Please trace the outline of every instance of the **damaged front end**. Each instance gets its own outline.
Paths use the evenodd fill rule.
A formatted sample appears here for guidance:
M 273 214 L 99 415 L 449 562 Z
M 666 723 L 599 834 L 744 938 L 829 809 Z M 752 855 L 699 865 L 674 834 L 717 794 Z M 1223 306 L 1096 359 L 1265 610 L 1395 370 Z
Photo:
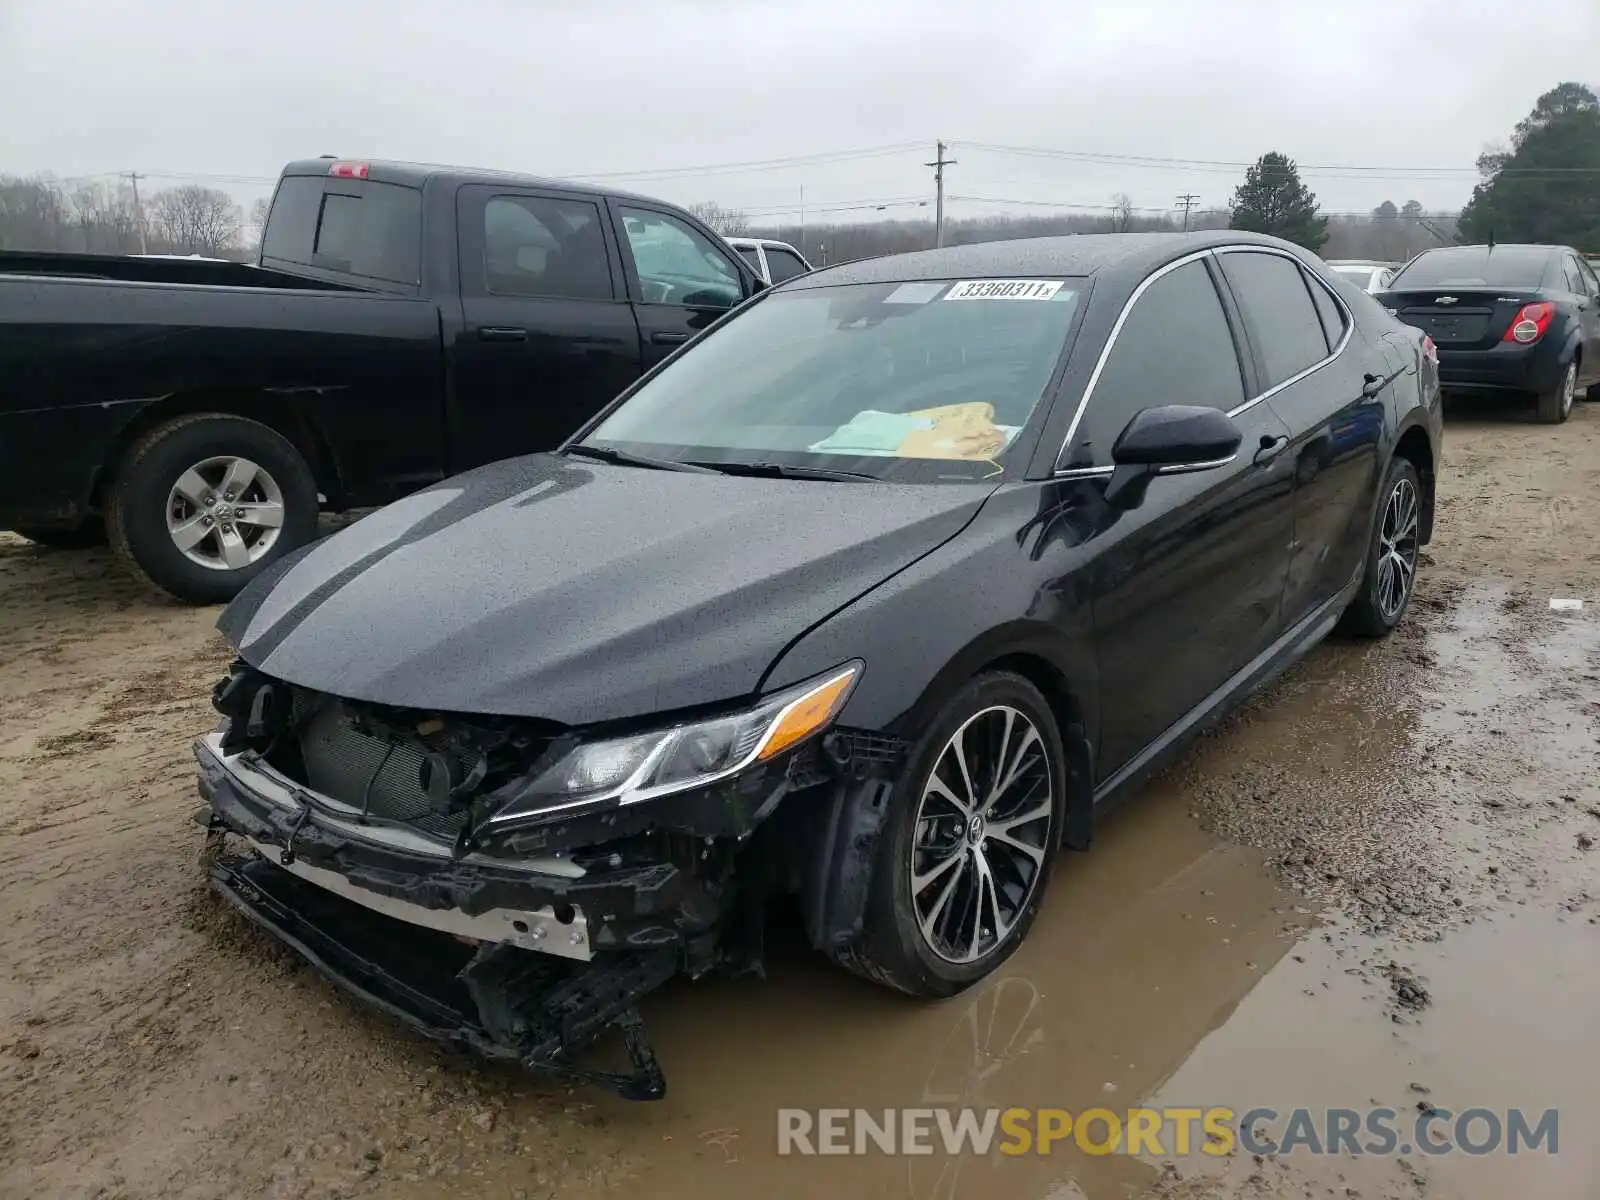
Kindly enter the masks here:
M 785 796 L 835 781 L 852 753 L 847 734 L 829 730 L 862 669 L 857 662 L 741 709 L 685 717 L 670 723 L 578 731 L 530 719 L 424 712 L 350 700 L 283 683 L 240 661 L 213 692 L 222 725 L 195 744 L 212 881 L 227 899 L 338 983 L 437 1039 L 536 1069 L 607 1086 L 630 1098 L 659 1098 L 666 1087 L 638 1017 L 638 1000 L 680 973 L 694 979 L 718 967 L 759 971 L 766 899 L 801 868 L 772 816 Z M 574 1057 L 611 1027 L 620 1028 L 632 1063 L 623 1073 L 582 1069 Z M 244 840 L 243 852 L 229 853 L 228 836 Z

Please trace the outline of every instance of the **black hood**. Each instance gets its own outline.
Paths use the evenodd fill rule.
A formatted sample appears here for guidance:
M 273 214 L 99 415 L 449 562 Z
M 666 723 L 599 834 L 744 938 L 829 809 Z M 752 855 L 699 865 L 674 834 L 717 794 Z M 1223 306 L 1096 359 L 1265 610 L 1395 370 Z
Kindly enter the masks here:
M 223 613 L 218 625 L 244 659 L 268 674 L 315 690 L 398 706 L 468 713 L 519 715 L 578 725 L 727 700 L 754 692 L 769 666 L 793 638 L 958 533 L 993 490 L 993 484 L 862 484 L 681 473 L 537 455 L 491 464 L 400 500 L 295 555 L 252 583 Z

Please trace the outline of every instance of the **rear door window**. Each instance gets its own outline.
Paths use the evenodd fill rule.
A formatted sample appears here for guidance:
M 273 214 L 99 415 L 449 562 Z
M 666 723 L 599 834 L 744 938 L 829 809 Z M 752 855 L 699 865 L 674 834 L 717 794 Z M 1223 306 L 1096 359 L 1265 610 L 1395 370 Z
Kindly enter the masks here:
M 1219 256 L 1227 278 L 1246 320 L 1265 375 L 1262 381 L 1264 389 L 1277 386 L 1328 357 L 1329 347 L 1323 323 L 1298 263 L 1285 256 L 1254 251 L 1230 251 Z
M 532 297 L 552 297 L 591 300 L 612 300 L 613 292 L 599 207 L 590 201 L 528 195 L 499 195 L 489 198 L 483 209 L 484 237 L 484 266 L 487 290 L 492 294 Z
M 1569 255 L 1564 255 L 1562 261 L 1563 274 L 1567 290 L 1576 295 L 1584 296 L 1589 294 L 1582 272 L 1578 265 L 1577 260 Z
M 1109 466 L 1111 446 L 1136 413 L 1148 407 L 1171 404 L 1207 406 L 1230 412 L 1245 400 L 1244 383 L 1234 338 L 1215 286 L 1205 263 L 1196 259 L 1157 278 L 1136 301 L 1120 331 L 1095 384 L 1077 432 L 1071 466 Z
M 765 252 L 771 273 L 771 283 L 776 284 L 808 272 L 809 268 L 797 254 L 781 247 L 766 246 Z

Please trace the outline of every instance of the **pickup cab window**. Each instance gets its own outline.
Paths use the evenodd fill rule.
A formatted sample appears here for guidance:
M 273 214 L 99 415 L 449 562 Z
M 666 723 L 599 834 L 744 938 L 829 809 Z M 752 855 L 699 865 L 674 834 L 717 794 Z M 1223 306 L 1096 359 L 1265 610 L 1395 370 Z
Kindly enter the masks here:
M 415 286 L 420 279 L 421 193 L 413 188 L 365 180 L 330 179 L 314 176 L 286 176 L 276 192 L 263 237 L 262 259 Z
M 663 213 L 627 207 L 620 208 L 644 303 L 713 308 L 732 308 L 742 297 L 741 278 L 728 255 L 715 247 L 709 239 L 685 223 Z
M 588 201 L 520 195 L 492 196 L 484 207 L 484 264 L 488 291 L 495 295 L 612 300 L 612 286 L 598 206 Z

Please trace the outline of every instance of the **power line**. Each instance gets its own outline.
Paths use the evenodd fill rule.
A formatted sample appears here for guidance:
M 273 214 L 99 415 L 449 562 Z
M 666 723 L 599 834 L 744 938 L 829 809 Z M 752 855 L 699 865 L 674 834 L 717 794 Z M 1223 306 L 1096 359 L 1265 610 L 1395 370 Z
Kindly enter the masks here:
M 962 141 L 958 144 L 969 149 L 990 153 L 1112 165 L 1188 170 L 1233 172 L 1255 166 L 1256 162 L 1118 154 Z M 1297 164 L 1298 173 L 1345 174 L 1400 178 L 1447 178 L 1461 175 L 1480 176 L 1484 173 L 1476 165 L 1455 167 L 1383 165 L 1325 164 Z M 1560 175 L 1600 173 L 1600 167 L 1503 167 L 1501 171 L 1511 171 L 1517 174 L 1548 174 Z
M 843 151 L 784 157 L 771 159 L 616 172 L 589 172 L 558 177 L 584 180 L 667 178 L 688 175 L 752 172 L 783 169 L 857 160 L 909 152 L 918 148 L 918 143 L 902 143 Z

